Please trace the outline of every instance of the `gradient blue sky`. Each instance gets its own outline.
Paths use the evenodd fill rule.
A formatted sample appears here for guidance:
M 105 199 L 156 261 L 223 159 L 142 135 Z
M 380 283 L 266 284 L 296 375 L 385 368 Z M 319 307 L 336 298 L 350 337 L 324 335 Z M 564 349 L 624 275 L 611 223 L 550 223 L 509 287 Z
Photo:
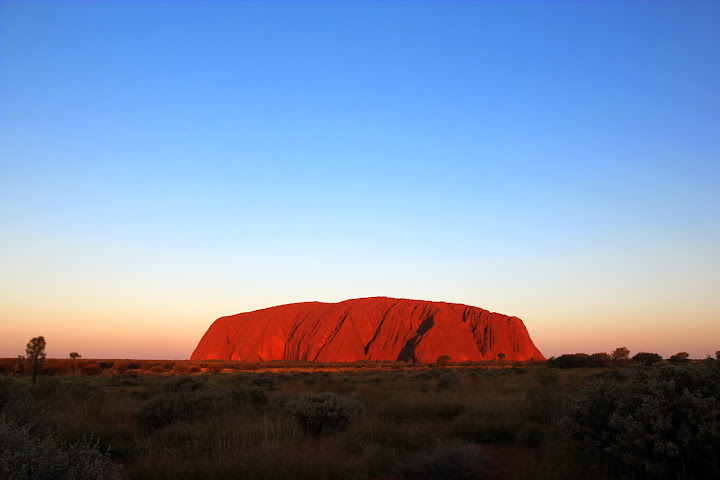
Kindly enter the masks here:
M 521 317 L 543 354 L 609 351 L 618 346 L 670 355 L 683 350 L 700 359 L 720 348 L 720 4 L 709 2 L 171 2 L 1 2 L 0 9 L 0 357 L 21 354 L 29 337 L 45 335 L 50 356 L 63 357 L 75 349 L 86 357 L 187 358 L 210 323 L 219 316 L 296 301 L 332 301 L 378 295 L 465 303 Z

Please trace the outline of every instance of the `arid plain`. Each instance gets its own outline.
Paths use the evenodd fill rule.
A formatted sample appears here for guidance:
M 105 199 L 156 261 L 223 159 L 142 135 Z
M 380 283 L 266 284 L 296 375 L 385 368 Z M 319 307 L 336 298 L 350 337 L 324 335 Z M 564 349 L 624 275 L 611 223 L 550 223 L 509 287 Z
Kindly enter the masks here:
M 338 362 L 264 361 L 154 361 L 82 358 L 46 359 L 34 355 L 28 343 L 28 358 L 0 359 L 1 478 L 196 479 L 496 479 L 708 479 L 719 473 L 720 357 L 694 361 L 681 352 L 667 360 L 645 351 L 634 355 L 623 346 L 610 353 L 572 354 L 535 361 L 506 360 L 503 355 L 492 360 L 457 362 L 445 354 L 433 362 L 373 361 Z

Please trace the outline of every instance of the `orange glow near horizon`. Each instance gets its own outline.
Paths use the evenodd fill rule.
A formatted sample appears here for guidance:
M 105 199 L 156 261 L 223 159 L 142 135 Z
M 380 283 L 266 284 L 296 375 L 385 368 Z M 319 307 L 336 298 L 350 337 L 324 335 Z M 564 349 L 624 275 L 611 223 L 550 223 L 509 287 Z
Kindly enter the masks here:
M 3 334 L 0 338 L 0 357 L 12 357 L 24 353 L 25 344 L 32 337 L 42 335 L 46 338 L 48 358 L 64 358 L 72 351 L 78 351 L 85 358 L 188 359 L 202 336 L 216 318 L 275 305 L 254 305 L 209 316 L 201 312 L 202 308 L 178 310 L 174 316 L 156 311 L 144 312 L 129 309 L 99 314 L 75 308 L 62 313 L 41 307 L 27 308 L 23 307 L 9 308 L 5 305 L 2 311 Z M 521 313 L 515 314 L 523 320 L 534 343 L 546 357 L 579 352 L 587 353 L 608 352 L 619 346 L 626 346 L 634 353 L 642 351 L 655 352 L 667 357 L 680 351 L 688 351 L 693 358 L 704 358 L 718 350 L 718 327 L 707 318 L 694 315 L 695 326 L 673 321 L 678 315 L 670 312 L 663 316 L 637 316 L 626 322 L 614 322 L 611 330 L 602 323 L 608 312 L 599 311 L 581 321 L 569 316 L 561 317 L 553 311 L 525 319 Z

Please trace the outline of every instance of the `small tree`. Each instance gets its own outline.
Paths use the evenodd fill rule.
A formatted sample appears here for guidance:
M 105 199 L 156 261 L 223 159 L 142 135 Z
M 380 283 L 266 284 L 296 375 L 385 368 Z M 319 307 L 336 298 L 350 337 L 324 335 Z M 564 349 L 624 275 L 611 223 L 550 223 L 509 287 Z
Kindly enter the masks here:
M 41 365 L 44 363 L 46 355 L 44 351 L 46 344 L 45 340 L 43 336 L 39 336 L 31 339 L 26 346 L 26 355 L 28 360 L 31 364 L 32 370 L 32 382 L 35 383 L 37 373 Z
M 689 354 L 686 352 L 680 352 L 668 358 L 668 361 L 676 363 L 680 363 L 687 362 L 689 359 Z
M 451 357 L 448 355 L 440 355 L 435 363 L 439 366 L 444 366 L 448 365 L 451 361 Z
M 504 368 L 504 361 L 506 357 L 506 354 L 501 352 L 497 356 L 499 361 L 503 368 Z
M 623 363 L 628 362 L 630 350 L 625 347 L 618 347 L 612 352 L 611 356 L 613 361 L 619 363 Z
M 82 357 L 79 353 L 75 352 L 70 352 L 69 356 L 72 360 L 71 364 L 71 368 L 72 376 L 74 376 L 74 374 L 77 364 L 77 359 Z

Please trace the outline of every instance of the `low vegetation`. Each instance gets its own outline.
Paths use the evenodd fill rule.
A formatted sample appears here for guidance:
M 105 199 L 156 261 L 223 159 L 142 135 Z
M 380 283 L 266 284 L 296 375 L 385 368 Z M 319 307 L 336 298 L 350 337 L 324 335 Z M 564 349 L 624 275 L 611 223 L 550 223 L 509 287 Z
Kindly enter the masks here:
M 679 354 L 671 361 L 643 362 L 622 351 L 609 354 L 573 354 L 542 362 L 434 363 L 428 366 L 392 362 L 312 365 L 289 362 L 192 362 L 107 360 L 99 361 L 80 357 L 45 361 L 33 385 L 28 361 L 0 360 L 5 376 L 0 377 L 0 478 L 253 479 L 297 478 L 354 479 L 496 478 L 529 480 L 546 479 L 674 479 L 689 480 L 720 477 L 720 355 L 697 362 Z
M 117 480 L 121 478 L 119 465 L 113 463 L 107 450 L 103 451 L 100 446 L 99 439 L 88 438 L 83 435 L 81 439 L 68 442 L 63 440 L 58 432 L 53 418 L 45 409 L 48 394 L 56 399 L 63 398 L 77 398 L 77 389 L 71 387 L 60 392 L 53 388 L 30 388 L 27 384 L 0 377 L 0 478 L 11 480 L 58 479 L 79 480 Z
M 319 393 L 312 393 L 300 395 L 291 398 L 284 404 L 284 411 L 299 422 L 305 432 L 316 435 L 333 431 L 343 431 L 351 424 L 354 419 L 361 415 L 364 409 L 364 405 L 356 399 L 326 391 Z
M 720 371 L 688 365 L 681 366 L 668 364 L 647 371 L 627 369 L 597 376 L 567 399 L 561 429 L 574 443 L 590 453 L 609 456 L 635 470 L 644 472 L 652 478 L 673 478 L 679 474 L 692 478 L 720 478 Z

